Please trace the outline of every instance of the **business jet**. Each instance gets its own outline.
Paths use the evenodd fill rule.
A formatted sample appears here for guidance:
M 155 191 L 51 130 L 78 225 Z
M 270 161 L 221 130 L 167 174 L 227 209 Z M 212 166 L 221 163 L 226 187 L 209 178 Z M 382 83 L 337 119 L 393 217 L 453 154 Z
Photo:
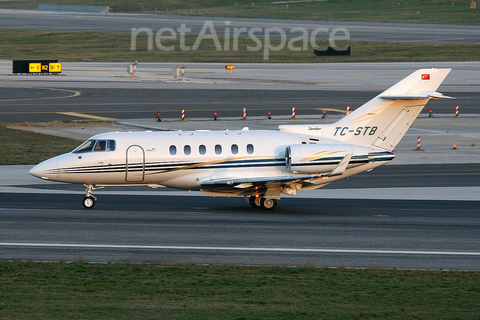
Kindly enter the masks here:
M 246 128 L 236 131 L 113 132 L 95 135 L 69 153 L 44 161 L 31 169 L 30 174 L 45 180 L 82 184 L 86 187 L 86 196 L 83 200 L 83 206 L 88 209 L 93 208 L 97 198 L 93 196 L 93 190 L 111 186 L 134 186 L 145 185 L 152 188 L 167 187 L 201 192 L 214 196 L 244 196 L 252 207 L 270 210 L 275 208 L 282 194 L 294 195 L 299 191 L 316 189 L 338 180 L 368 171 L 394 160 L 394 149 L 423 108 L 430 99 L 451 98 L 436 91 L 451 69 L 432 69 L 419 69 L 333 124 L 291 125 L 281 125 L 278 130 L 250 130 Z

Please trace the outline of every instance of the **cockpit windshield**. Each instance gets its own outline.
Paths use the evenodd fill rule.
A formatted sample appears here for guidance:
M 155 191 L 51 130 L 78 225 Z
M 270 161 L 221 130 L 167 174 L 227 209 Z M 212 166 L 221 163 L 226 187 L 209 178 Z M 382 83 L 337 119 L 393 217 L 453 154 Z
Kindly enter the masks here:
M 83 143 L 78 147 L 71 152 L 76 153 L 81 153 L 90 152 L 95 151 L 93 152 L 106 151 L 115 151 L 116 145 L 115 140 L 96 140 L 90 139 L 92 140 L 88 140 Z
M 78 147 L 71 152 L 75 153 L 90 152 L 95 144 L 96 141 L 94 140 L 87 140 Z

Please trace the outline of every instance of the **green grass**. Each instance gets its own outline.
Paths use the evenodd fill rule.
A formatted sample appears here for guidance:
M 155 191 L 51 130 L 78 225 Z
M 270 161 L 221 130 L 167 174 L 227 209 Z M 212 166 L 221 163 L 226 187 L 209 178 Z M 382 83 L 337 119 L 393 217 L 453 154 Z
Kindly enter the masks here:
M 7 128 L 4 124 L 0 124 L 0 153 L 0 165 L 29 165 L 36 164 L 42 161 L 58 155 L 71 151 L 80 144 L 79 140 L 64 138 L 26 131 Z
M 274 4 L 275 1 L 235 0 L 168 0 L 164 1 L 152 0 L 122 0 L 112 1 L 90 0 L 61 0 L 51 1 L 37 0 L 31 1 L 22 1 L 0 2 L 0 8 L 37 9 L 39 4 L 85 5 L 110 6 L 114 12 L 155 12 L 161 14 L 217 16 L 228 17 L 275 18 L 288 19 L 364 21 L 434 23 L 467 24 L 480 24 L 480 10 L 470 10 L 470 0 L 401 0 L 336 0 L 292 3 L 284 4 Z
M 230 50 L 217 50 L 212 40 L 204 38 L 197 51 L 181 51 L 179 39 L 162 41 L 163 46 L 174 46 L 175 51 L 161 51 L 153 42 L 153 50 L 147 50 L 147 36 L 144 32 L 137 36 L 136 50 L 130 50 L 131 42 L 131 33 L 97 32 L 68 32 L 24 30 L 0 30 L 0 57 L 4 59 L 58 59 L 62 62 L 69 61 L 124 61 L 155 62 L 216 62 L 229 63 L 252 62 L 303 63 L 336 62 L 387 62 L 442 61 L 469 61 L 480 60 L 480 55 L 472 54 L 480 49 L 480 44 L 394 43 L 342 41 L 335 42 L 340 46 L 351 45 L 351 56 L 327 57 L 313 57 L 313 50 L 309 41 L 307 51 L 293 51 L 289 49 L 287 44 L 281 51 L 270 51 L 269 60 L 264 60 L 264 45 L 260 51 L 248 51 L 247 46 L 254 47 L 255 43 L 248 37 L 239 38 L 238 50 L 233 50 L 233 38 L 230 39 Z M 192 46 L 197 38 L 196 36 L 186 36 L 186 46 Z M 271 38 L 272 46 L 278 46 L 280 40 Z M 225 41 L 223 36 L 219 36 L 220 45 L 224 46 Z M 317 41 L 318 45 L 325 46 L 329 44 L 325 41 Z M 294 47 L 302 47 L 302 42 L 295 42 Z M 263 42 L 263 38 L 258 38 Z
M 41 263 L 27 262 L 0 262 L 0 318 L 5 319 L 237 319 L 456 319 L 477 319 L 480 305 L 480 272 L 427 271 L 330 269 L 309 267 L 288 268 L 284 267 L 260 267 L 136 264 Z

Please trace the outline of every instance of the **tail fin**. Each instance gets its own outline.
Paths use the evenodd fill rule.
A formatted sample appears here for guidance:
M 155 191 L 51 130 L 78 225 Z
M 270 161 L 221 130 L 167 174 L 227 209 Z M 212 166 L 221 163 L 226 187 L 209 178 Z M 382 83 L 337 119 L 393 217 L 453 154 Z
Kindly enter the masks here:
M 426 104 L 431 99 L 450 98 L 436 91 L 451 69 L 420 69 L 410 75 L 380 94 L 337 122 L 329 125 L 323 125 L 320 130 L 316 129 L 317 135 L 358 145 L 378 147 L 389 151 L 393 150 Z M 287 126 L 280 126 L 280 130 L 306 133 L 305 130 L 296 130 Z

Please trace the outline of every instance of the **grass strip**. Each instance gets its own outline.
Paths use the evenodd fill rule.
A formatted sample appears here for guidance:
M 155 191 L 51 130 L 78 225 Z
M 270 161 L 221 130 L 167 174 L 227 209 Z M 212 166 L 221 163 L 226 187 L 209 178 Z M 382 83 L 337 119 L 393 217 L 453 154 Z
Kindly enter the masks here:
M 184 3 L 173 6 L 168 10 L 164 7 L 159 11 L 157 3 L 145 4 L 141 7 L 135 9 L 139 12 L 144 10 L 151 13 L 208 16 L 257 18 L 268 19 L 286 19 L 332 21 L 361 21 L 414 23 L 447 24 L 467 24 L 476 25 L 480 24 L 478 10 L 470 10 L 470 0 L 451 1 L 437 0 L 422 1 L 406 0 L 400 1 L 394 0 L 357 0 L 301 1 L 282 3 L 282 1 L 265 1 L 261 2 L 249 1 L 222 1 L 224 5 L 208 6 L 186 7 Z
M 7 128 L 5 124 L 0 124 L 0 139 L 3 143 L 0 143 L 0 165 L 32 165 L 61 154 L 69 152 L 80 144 L 79 140 L 48 135 L 27 131 Z
M 15 262 L 2 261 L 0 265 L 0 319 L 176 319 L 311 319 L 315 318 L 338 319 L 477 319 L 480 305 L 480 272 L 390 270 L 374 269 L 333 269 L 309 267 L 256 267 L 144 264 L 113 264 Z
M 421 1 L 409 0 L 358 0 L 354 1 L 344 0 L 282 2 L 282 1 L 228 0 L 169 0 L 165 1 L 151 0 L 118 0 L 114 1 L 92 0 L 56 0 L 54 4 L 63 5 L 108 6 L 115 12 L 139 12 L 178 15 L 192 15 L 209 16 L 281 19 L 361 21 L 424 23 L 459 24 L 480 24 L 480 10 L 470 10 L 471 0 L 458 0 L 454 1 L 438 0 L 425 0 Z M 37 9 L 39 4 L 46 4 L 41 0 L 24 0 L 22 1 L 10 1 L 0 2 L 0 8 L 21 9 Z
M 337 46 L 351 46 L 351 56 L 314 57 L 310 41 L 308 41 L 308 50 L 294 51 L 288 47 L 289 38 L 283 49 L 277 51 L 269 51 L 268 61 L 264 59 L 264 44 L 259 51 L 248 51 L 257 44 L 248 37 L 239 37 L 238 42 L 238 50 L 233 50 L 233 39 L 229 43 L 229 50 L 217 50 L 213 40 L 209 39 L 202 40 L 197 51 L 181 51 L 179 40 L 162 40 L 162 46 L 173 47 L 174 51 L 162 51 L 156 46 L 153 40 L 153 50 L 147 50 L 148 37 L 145 33 L 139 34 L 136 39 L 136 50 L 131 50 L 131 34 L 115 32 L 71 32 L 24 30 L 0 30 L 0 56 L 5 59 L 57 59 L 61 62 L 70 61 L 109 61 L 172 62 L 210 62 L 233 63 L 315 63 L 338 62 L 396 62 L 451 61 L 475 61 L 480 60 L 480 55 L 472 54 L 479 50 L 480 44 L 411 43 L 397 42 L 372 42 L 336 41 Z M 185 45 L 189 47 L 193 46 L 198 36 L 186 36 Z M 271 45 L 275 47 L 279 46 L 281 39 L 270 38 Z M 298 40 L 291 45 L 296 48 L 303 48 L 303 40 Z M 328 40 L 317 41 L 318 46 L 328 46 Z M 224 36 L 219 36 L 219 43 L 224 49 L 225 40 Z M 264 39 L 259 35 L 258 39 L 264 43 Z

